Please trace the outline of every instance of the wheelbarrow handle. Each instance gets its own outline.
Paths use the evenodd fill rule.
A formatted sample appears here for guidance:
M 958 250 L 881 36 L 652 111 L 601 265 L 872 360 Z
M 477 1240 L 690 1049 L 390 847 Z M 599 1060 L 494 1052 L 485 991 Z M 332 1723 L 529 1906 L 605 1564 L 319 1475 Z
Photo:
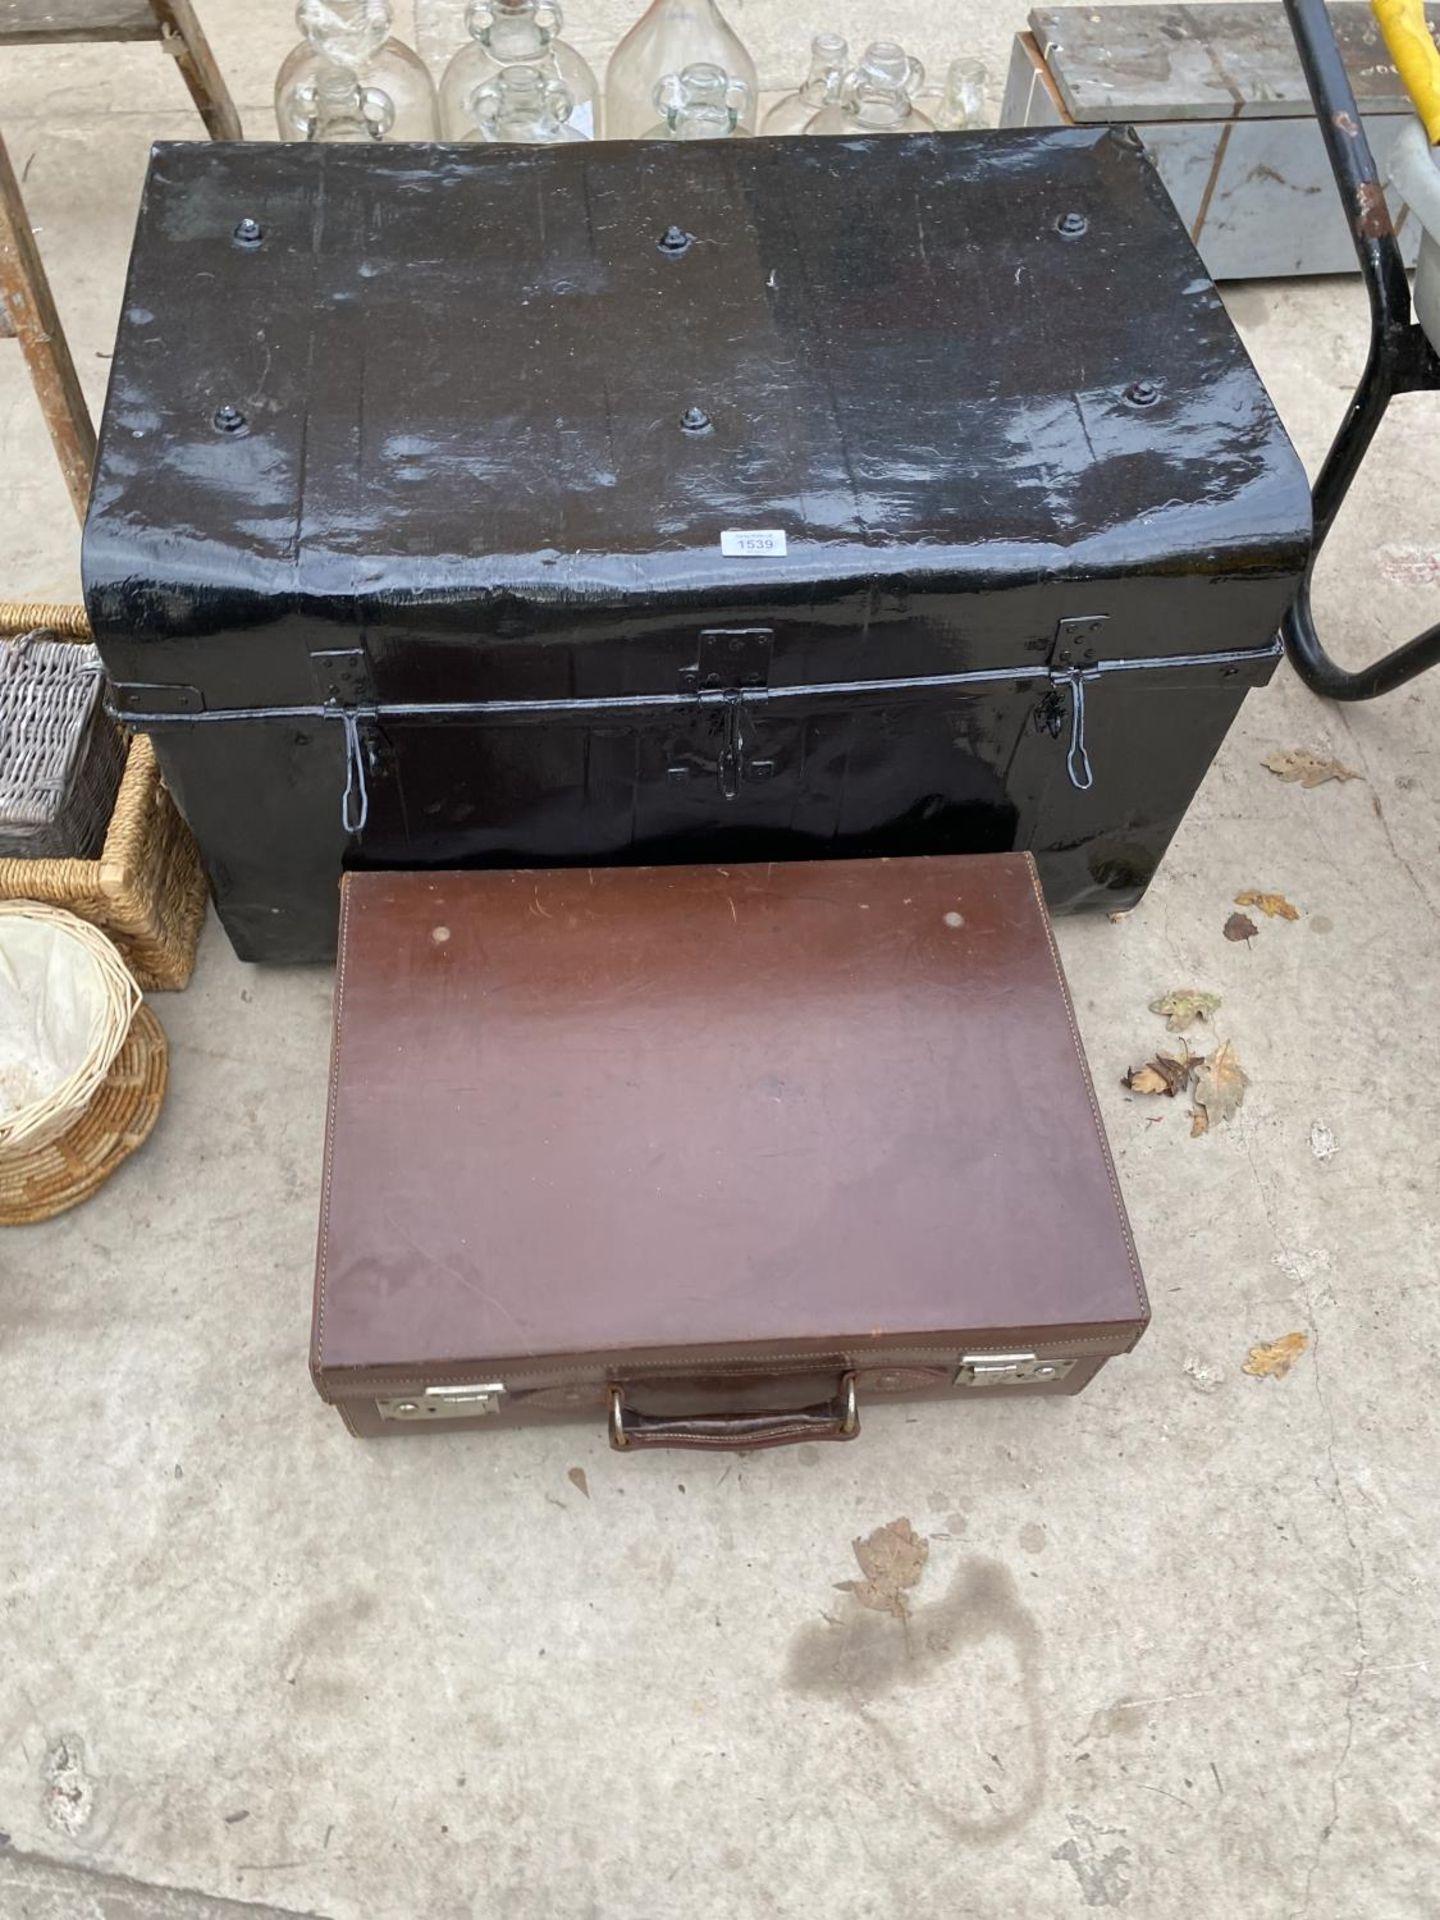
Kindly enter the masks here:
M 1314 563 L 1392 398 L 1398 393 L 1440 387 L 1440 361 L 1412 317 L 1409 283 L 1374 158 L 1323 0 L 1283 0 L 1346 217 L 1369 300 L 1372 333 L 1365 368 L 1312 490 L 1314 537 L 1310 564 L 1281 630 L 1287 653 L 1299 677 L 1319 696 L 1358 702 L 1392 691 L 1440 661 L 1440 626 L 1434 627 L 1369 666 L 1352 671 L 1340 667 L 1323 648 L 1312 617 L 1310 591 Z

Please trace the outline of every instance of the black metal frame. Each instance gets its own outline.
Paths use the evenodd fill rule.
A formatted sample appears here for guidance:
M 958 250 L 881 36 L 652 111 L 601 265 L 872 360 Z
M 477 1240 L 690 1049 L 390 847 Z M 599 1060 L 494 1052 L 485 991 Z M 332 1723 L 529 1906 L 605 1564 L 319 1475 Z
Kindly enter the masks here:
M 1281 629 L 1287 653 L 1298 675 L 1313 692 L 1334 700 L 1361 701 L 1392 691 L 1440 661 L 1440 625 L 1434 626 L 1365 668 L 1347 672 L 1329 657 L 1318 636 L 1309 604 L 1314 562 L 1394 395 L 1440 388 L 1440 359 L 1412 317 L 1409 282 L 1375 163 L 1323 0 L 1285 0 L 1285 5 L 1371 304 L 1371 339 L 1365 369 L 1313 488 L 1314 546 L 1306 577 Z

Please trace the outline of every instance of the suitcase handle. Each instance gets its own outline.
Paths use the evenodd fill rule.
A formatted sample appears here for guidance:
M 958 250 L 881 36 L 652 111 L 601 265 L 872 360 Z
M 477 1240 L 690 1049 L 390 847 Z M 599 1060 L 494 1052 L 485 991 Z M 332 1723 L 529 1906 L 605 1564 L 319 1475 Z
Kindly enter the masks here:
M 688 1448 L 710 1450 L 761 1448 L 814 1440 L 850 1440 L 860 1432 L 854 1373 L 844 1373 L 834 1400 L 816 1406 L 780 1412 L 721 1414 L 673 1417 L 645 1415 L 625 1406 L 623 1386 L 610 1386 L 610 1442 L 617 1451 L 641 1448 Z

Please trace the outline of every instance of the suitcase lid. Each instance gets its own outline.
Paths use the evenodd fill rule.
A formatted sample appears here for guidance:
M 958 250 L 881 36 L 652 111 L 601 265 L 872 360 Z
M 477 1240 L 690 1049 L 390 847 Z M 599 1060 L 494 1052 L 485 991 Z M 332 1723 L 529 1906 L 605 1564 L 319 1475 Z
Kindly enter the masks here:
M 1079 1353 L 1129 1347 L 1149 1316 L 1135 1253 L 1031 859 L 1025 855 L 740 866 L 347 875 L 344 898 L 311 1366 L 328 1398 L 459 1371 L 509 1383 L 567 1369 L 775 1363 L 807 1355 L 953 1351 L 957 1345 L 1077 1343 Z
M 351 697 L 432 701 L 673 692 L 706 624 L 753 624 L 773 633 L 772 686 L 1043 662 L 1061 617 L 1109 614 L 1104 651 L 1136 658 L 1266 644 L 1303 568 L 1311 518 L 1305 474 L 1152 166 L 1118 129 L 867 138 L 420 148 L 188 143 L 154 150 L 117 340 L 84 548 L 87 605 L 115 679 L 200 690 L 179 709 L 313 701 L 317 652 L 363 643 L 366 664 Z M 1216 620 L 1217 578 L 1251 589 Z

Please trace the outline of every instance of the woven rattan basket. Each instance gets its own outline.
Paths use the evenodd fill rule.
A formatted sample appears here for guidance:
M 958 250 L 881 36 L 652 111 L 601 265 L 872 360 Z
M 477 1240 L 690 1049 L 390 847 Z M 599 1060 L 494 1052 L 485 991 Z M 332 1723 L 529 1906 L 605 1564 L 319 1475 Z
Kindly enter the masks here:
M 164 1034 L 150 1007 L 142 1005 L 109 1075 L 79 1121 L 57 1140 L 13 1156 L 0 1156 L 0 1227 L 31 1225 L 56 1216 L 89 1197 L 143 1144 L 157 1122 L 166 1089 L 168 1056 Z
M 113 942 L 88 922 L 61 909 L 26 901 L 0 901 L 0 987 L 18 977 L 27 989 L 15 998 L 25 1010 L 21 1016 L 22 1036 L 47 1025 L 44 1002 L 56 1005 L 56 971 L 62 961 L 78 975 L 82 990 L 69 1003 L 81 1011 L 84 1021 L 75 1032 L 76 1050 L 73 1065 L 65 1077 L 15 1108 L 0 1107 L 0 1164 L 53 1142 L 78 1122 L 109 1075 L 141 1003 L 141 994 Z M 23 934 L 28 948 L 24 961 L 15 942 Z M 62 1049 L 51 1042 L 50 1061 Z M 33 1077 L 34 1067 L 24 1067 L 23 1074 Z
M 104 709 L 104 672 L 93 645 L 33 628 L 12 639 L 0 638 L 0 858 L 96 857 L 112 814 L 129 744 L 123 731 Z
M 208 895 L 195 843 L 164 786 L 149 741 L 137 736 L 129 744 L 125 771 L 103 847 L 97 859 L 0 859 L 0 898 L 22 898 L 63 906 L 111 935 L 141 987 L 147 990 L 184 988 L 190 977 Z M 90 637 L 83 608 L 0 602 L 0 633 L 18 633 L 42 626 L 55 634 L 80 639 Z

